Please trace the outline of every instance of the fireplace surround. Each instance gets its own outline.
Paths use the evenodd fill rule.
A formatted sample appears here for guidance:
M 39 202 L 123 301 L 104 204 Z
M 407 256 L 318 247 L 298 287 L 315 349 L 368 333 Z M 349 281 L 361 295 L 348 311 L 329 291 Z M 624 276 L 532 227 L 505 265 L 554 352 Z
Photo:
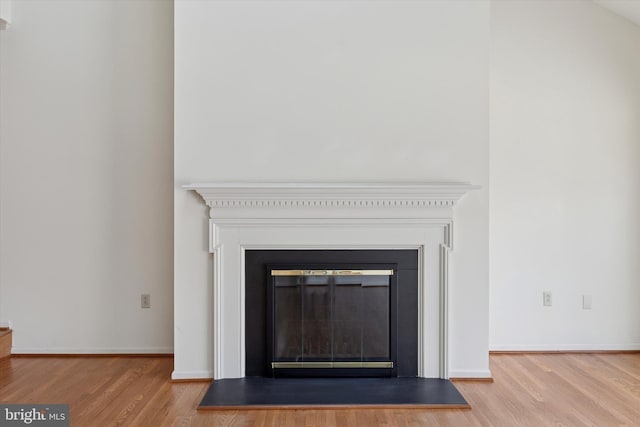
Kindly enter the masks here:
M 465 193 L 479 187 L 464 183 L 426 184 L 384 184 L 314 183 L 300 184 L 278 183 L 203 183 L 186 185 L 182 188 L 198 191 L 209 208 L 209 250 L 213 255 L 214 379 L 246 377 L 245 272 L 245 254 L 251 250 L 414 250 L 418 252 L 417 345 L 417 376 L 448 379 L 448 310 L 449 260 L 452 249 L 453 209 L 457 202 Z
M 418 271 L 419 255 L 417 250 L 247 250 L 245 254 L 245 326 L 246 376 L 351 377 L 360 376 L 417 377 Z M 282 306 L 278 307 L 278 298 L 284 298 Z

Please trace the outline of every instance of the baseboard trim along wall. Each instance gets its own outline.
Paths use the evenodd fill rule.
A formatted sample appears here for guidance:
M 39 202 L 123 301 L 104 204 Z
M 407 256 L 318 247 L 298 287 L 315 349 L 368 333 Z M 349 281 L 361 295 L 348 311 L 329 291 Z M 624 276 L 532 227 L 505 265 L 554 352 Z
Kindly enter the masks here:
M 495 379 L 491 378 L 473 378 L 451 377 L 450 380 L 454 382 L 482 382 L 493 383 Z
M 11 357 L 16 358 L 172 358 L 174 357 L 173 353 L 21 353 L 19 354 L 11 354 Z
M 60 347 L 52 348 L 41 348 L 19 347 L 12 347 L 12 355 L 61 355 L 111 355 L 115 356 L 120 355 L 144 355 L 148 356 L 155 355 L 173 355 L 173 347 L 168 347 L 116 348 L 64 348 Z
M 467 380 L 492 380 L 492 374 L 490 370 L 449 370 L 449 378 L 453 380 L 457 379 L 460 380 L 464 379 Z
M 208 380 L 212 380 L 214 376 L 212 371 L 173 371 L 171 377 L 172 381 L 178 381 L 176 382 L 185 381 Z
M 547 352 L 561 353 L 564 352 L 583 352 L 587 353 L 606 352 L 635 352 L 640 351 L 640 343 L 634 344 L 619 345 L 615 344 L 607 345 L 517 345 L 496 345 L 490 346 L 490 354 L 509 353 L 519 352 L 524 353 Z
M 174 383 L 208 383 L 213 381 L 213 377 L 209 377 L 207 378 L 199 378 L 179 379 L 172 379 L 171 382 Z

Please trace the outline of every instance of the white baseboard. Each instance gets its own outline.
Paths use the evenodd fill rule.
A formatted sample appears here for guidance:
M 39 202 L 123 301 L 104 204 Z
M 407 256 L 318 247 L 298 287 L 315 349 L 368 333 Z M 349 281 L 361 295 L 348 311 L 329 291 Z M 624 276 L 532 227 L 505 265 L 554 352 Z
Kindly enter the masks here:
M 532 345 L 522 344 L 500 345 L 490 345 L 490 351 L 513 351 L 524 352 L 529 351 L 533 352 L 538 351 L 556 351 L 560 352 L 565 351 L 633 351 L 640 350 L 640 343 L 638 344 L 600 344 L 596 345 L 590 344 L 578 344 L 556 345 Z
M 471 378 L 484 379 L 484 378 L 488 379 L 492 378 L 491 370 L 449 370 L 449 378 Z
M 208 379 L 213 379 L 213 371 L 173 371 L 171 378 L 173 380 L 187 380 Z
M 98 348 L 54 347 L 50 348 L 32 347 L 18 347 L 14 346 L 12 349 L 12 354 L 67 354 L 85 354 L 89 355 L 94 354 L 167 354 L 173 354 L 173 347 L 142 347 L 120 348 Z

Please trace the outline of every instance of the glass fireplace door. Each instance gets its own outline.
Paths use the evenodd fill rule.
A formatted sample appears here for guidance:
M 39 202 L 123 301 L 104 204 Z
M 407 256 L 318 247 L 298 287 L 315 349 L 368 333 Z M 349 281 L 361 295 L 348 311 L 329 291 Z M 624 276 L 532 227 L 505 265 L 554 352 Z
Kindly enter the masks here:
M 272 289 L 273 347 L 272 368 L 393 368 L 390 339 L 390 287 L 393 270 L 271 270 Z

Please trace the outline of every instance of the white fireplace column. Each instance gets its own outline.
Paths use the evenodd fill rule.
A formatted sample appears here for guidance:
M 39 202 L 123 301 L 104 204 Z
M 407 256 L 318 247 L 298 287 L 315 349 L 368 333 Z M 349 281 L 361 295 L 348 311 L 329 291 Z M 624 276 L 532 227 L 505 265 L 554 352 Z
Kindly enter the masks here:
M 214 379 L 245 377 L 245 287 L 244 254 L 246 250 L 360 249 L 417 249 L 420 255 L 419 275 L 418 376 L 448 378 L 448 311 L 449 261 L 452 244 L 454 206 L 465 193 L 480 187 L 465 183 L 357 184 L 351 183 L 195 183 L 182 187 L 199 193 L 210 208 L 209 229 L 209 251 L 214 254 L 213 312 L 214 326 Z

